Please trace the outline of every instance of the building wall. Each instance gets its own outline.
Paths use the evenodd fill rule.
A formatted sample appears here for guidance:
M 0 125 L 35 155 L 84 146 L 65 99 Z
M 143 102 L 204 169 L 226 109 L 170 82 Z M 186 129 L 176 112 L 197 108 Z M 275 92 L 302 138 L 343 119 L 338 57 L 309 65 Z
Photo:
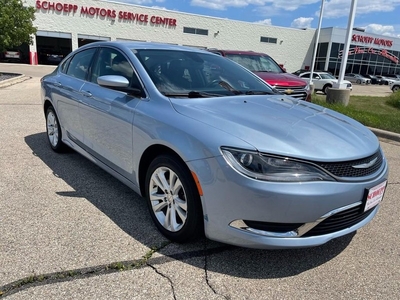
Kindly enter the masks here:
M 121 39 L 160 42 L 208 48 L 215 48 L 237 50 L 250 50 L 267 53 L 279 63 L 284 65 L 289 73 L 311 64 L 315 29 L 309 29 L 303 30 L 299 29 L 278 27 L 210 17 L 160 9 L 95 0 L 57 1 L 53 2 L 49 1 L 25 0 L 27 6 L 39 7 L 38 2 L 42 8 L 37 8 L 34 24 L 42 35 L 46 32 L 58 33 L 62 36 L 66 34 L 71 34 L 72 50 L 78 48 L 78 35 L 84 35 L 89 37 L 113 40 Z M 208 30 L 208 35 L 190 34 L 182 32 L 184 27 L 203 29 Z M 177 21 L 169 21 L 177 26 L 153 23 L 156 17 L 169 18 Z M 142 21 L 121 19 L 120 14 L 127 17 L 129 13 L 142 15 Z M 270 43 L 260 42 L 260 36 L 276 38 L 278 43 Z M 99 10 L 92 15 L 83 13 L 81 8 L 93 11 Z M 36 52 L 36 40 L 29 51 Z M 49 9 L 49 3 L 53 6 Z

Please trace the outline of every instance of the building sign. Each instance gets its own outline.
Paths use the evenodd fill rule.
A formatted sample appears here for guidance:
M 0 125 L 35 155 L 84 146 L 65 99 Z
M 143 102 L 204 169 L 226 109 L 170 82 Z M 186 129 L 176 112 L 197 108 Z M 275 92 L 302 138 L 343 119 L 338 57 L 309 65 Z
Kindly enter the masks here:
M 378 38 L 376 38 L 368 36 L 353 34 L 352 37 L 352 42 L 358 42 L 366 44 L 373 44 L 379 46 L 392 47 L 393 45 L 393 40 Z
M 350 49 L 348 54 L 349 56 L 359 54 L 375 54 L 386 58 L 397 64 L 399 63 L 399 58 L 394 55 L 385 49 L 376 49 L 369 47 L 355 47 Z M 342 49 L 339 53 L 339 58 L 342 58 L 343 53 Z
M 135 21 L 141 23 L 149 23 L 159 25 L 173 26 L 173 27 L 177 26 L 177 19 L 153 15 L 144 14 L 140 14 L 132 12 L 126 11 L 117 11 L 117 10 L 101 8 L 97 7 L 79 6 L 75 4 L 62 3 L 58 2 L 42 1 L 37 0 L 36 3 L 36 10 L 52 11 L 61 12 L 65 14 L 74 14 L 78 13 L 82 16 L 94 16 L 103 18 L 124 20 L 127 21 Z

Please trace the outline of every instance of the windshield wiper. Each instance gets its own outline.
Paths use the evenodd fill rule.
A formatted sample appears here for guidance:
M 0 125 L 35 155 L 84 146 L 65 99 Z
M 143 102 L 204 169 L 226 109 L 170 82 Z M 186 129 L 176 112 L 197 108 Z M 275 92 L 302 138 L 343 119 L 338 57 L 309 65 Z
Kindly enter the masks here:
M 245 94 L 248 95 L 272 95 L 276 94 L 276 92 L 270 91 L 246 91 Z
M 224 95 L 211 93 L 195 91 L 191 91 L 187 93 L 168 93 L 162 92 L 163 95 L 167 97 L 176 97 L 195 98 L 201 98 L 216 97 L 220 97 Z
M 220 97 L 223 95 L 219 94 L 204 92 L 195 91 L 191 91 L 188 93 L 188 97 L 191 98 L 198 98 L 215 97 Z

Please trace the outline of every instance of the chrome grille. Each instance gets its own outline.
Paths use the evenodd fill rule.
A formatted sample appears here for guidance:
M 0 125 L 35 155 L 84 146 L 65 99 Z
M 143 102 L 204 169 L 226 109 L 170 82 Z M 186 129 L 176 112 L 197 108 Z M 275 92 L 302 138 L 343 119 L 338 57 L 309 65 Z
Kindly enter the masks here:
M 379 151 L 374 154 L 368 157 L 359 160 L 355 160 L 336 163 L 326 163 L 314 162 L 318 165 L 335 176 L 340 177 L 362 177 L 367 176 L 373 174 L 379 170 L 382 165 L 383 161 L 383 157 L 381 151 Z M 367 164 L 377 157 L 376 162 L 371 166 L 367 168 L 354 168 L 354 166 L 365 164 Z
M 282 93 L 293 97 L 298 99 L 305 100 L 306 100 L 307 96 L 307 90 L 306 92 L 305 86 L 301 87 L 295 86 L 297 87 L 289 86 L 274 86 L 278 91 Z

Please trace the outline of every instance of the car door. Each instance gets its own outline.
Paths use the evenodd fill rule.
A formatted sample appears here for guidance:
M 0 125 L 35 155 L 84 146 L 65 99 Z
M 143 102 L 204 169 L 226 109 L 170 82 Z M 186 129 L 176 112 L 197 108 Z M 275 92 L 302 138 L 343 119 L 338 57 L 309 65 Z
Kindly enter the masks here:
M 140 102 L 140 98 L 134 97 L 124 92 L 100 86 L 97 82 L 97 78 L 104 75 L 118 75 L 123 76 L 131 82 L 139 82 L 132 66 L 126 57 L 118 50 L 113 48 L 103 47 L 99 51 L 92 65 L 90 79 L 83 86 L 81 90 L 85 97 L 82 102 L 81 118 L 84 134 L 84 142 L 88 152 L 122 175 L 129 178 L 132 173 L 133 165 L 132 161 L 133 148 L 133 121 L 136 105 Z
M 90 49 L 76 53 L 73 57 L 71 57 L 60 66 L 59 71 L 53 83 L 52 92 L 52 98 L 60 121 L 70 139 L 76 143 L 79 144 L 83 142 L 83 131 L 80 119 L 79 107 L 83 97 L 80 91 L 81 88 L 84 84 L 87 74 L 87 67 L 85 71 L 83 63 L 85 60 L 89 64 L 94 55 L 96 49 Z

